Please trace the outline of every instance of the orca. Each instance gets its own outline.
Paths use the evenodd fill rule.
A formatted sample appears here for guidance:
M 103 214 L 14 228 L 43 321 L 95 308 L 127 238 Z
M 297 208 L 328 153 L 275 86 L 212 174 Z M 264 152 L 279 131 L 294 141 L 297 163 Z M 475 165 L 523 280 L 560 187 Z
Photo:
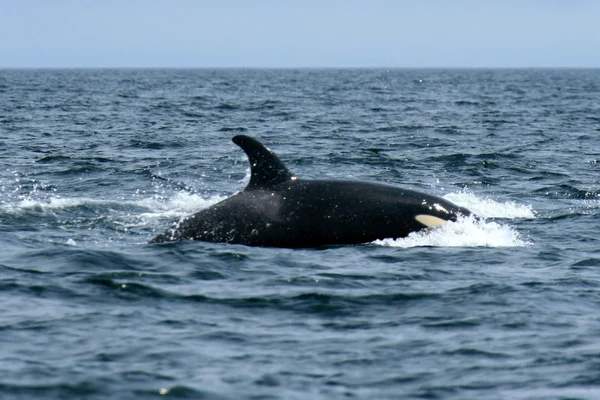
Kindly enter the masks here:
M 288 248 L 311 248 L 333 245 L 351 245 L 371 242 L 378 239 L 406 237 L 412 232 L 441 225 L 449 221 L 456 221 L 460 215 L 469 216 L 472 212 L 439 197 L 386 184 L 351 180 L 300 179 L 289 171 L 276 154 L 256 139 L 245 135 L 237 135 L 231 140 L 246 152 L 251 166 L 250 181 L 244 190 L 224 200 L 183 219 L 172 228 L 154 238 L 150 243 L 159 243 L 186 240 L 193 240 L 258 246 Z

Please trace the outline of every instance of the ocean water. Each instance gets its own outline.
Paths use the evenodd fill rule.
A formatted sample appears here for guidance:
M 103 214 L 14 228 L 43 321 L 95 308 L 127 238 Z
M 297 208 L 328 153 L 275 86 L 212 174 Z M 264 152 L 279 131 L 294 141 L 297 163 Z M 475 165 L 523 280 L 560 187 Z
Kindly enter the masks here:
M 433 70 L 354 70 L 134 69 L 130 70 L 0 70 L 0 398 L 5 399 L 153 399 L 600 399 L 600 70 Z M 255 136 L 268 145 L 300 177 L 379 181 L 432 193 L 469 208 L 479 216 L 400 239 L 358 245 L 296 250 L 195 242 L 148 244 L 150 239 L 181 218 L 242 190 L 250 175 L 246 157 L 229 139 L 239 133 Z

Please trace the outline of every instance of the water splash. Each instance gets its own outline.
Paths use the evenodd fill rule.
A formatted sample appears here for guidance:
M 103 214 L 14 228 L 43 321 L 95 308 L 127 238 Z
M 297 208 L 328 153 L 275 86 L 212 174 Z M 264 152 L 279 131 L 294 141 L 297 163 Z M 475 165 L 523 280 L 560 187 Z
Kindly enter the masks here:
M 464 217 L 455 222 L 451 222 L 435 228 L 411 233 L 407 238 L 378 240 L 374 242 L 376 244 L 397 247 L 437 246 L 442 247 L 521 247 L 533 244 L 524 239 L 514 227 L 500 223 L 486 220 L 486 218 L 502 218 L 506 219 L 529 218 L 535 218 L 536 214 L 531 205 L 524 205 L 509 201 L 501 202 L 486 198 L 482 199 L 468 192 L 446 194 L 444 198 L 456 204 L 470 209 L 479 218 L 471 217 Z
M 207 198 L 198 194 L 194 194 L 186 192 L 178 192 L 173 196 L 165 200 L 159 196 L 153 196 L 136 200 L 105 200 L 82 197 L 64 198 L 59 196 L 37 199 L 29 197 L 20 200 L 14 204 L 6 204 L 3 211 L 15 213 L 32 209 L 43 211 L 66 209 L 89 205 L 96 206 L 107 205 L 105 206 L 117 205 L 123 207 L 141 207 L 152 211 L 148 213 L 143 213 L 140 215 L 149 215 L 169 217 L 181 214 L 188 214 L 210 206 L 228 197 L 216 195 Z
M 200 195 L 184 192 L 178 192 L 172 197 L 165 201 L 154 198 L 143 199 L 135 203 L 152 210 L 152 211 L 140 214 L 141 218 L 153 219 L 164 218 L 182 217 L 209 207 L 227 198 L 228 196 L 213 195 L 207 198 Z
M 457 193 L 451 193 L 444 196 L 445 199 L 470 210 L 478 216 L 484 218 L 505 218 L 509 219 L 520 218 L 536 218 L 536 213 L 531 205 L 524 205 L 511 201 L 501 202 L 487 198 L 482 200 L 472 193 L 462 191 Z
M 464 217 L 455 222 L 451 222 L 435 228 L 411 233 L 407 238 L 376 240 L 374 244 L 403 248 L 427 246 L 446 247 L 521 247 L 531 245 L 531 243 L 523 239 L 520 234 L 513 227 L 472 217 Z

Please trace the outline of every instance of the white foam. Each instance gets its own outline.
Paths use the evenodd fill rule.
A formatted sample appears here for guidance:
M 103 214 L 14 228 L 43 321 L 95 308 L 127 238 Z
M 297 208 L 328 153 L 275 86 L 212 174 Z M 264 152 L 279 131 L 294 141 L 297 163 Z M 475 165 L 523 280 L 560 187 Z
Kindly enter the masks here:
M 39 210 L 43 212 L 55 209 L 74 207 L 88 203 L 94 203 L 96 204 L 104 202 L 101 200 L 78 198 L 70 198 L 66 199 L 58 196 L 54 196 L 43 199 L 37 199 L 30 197 L 24 197 L 12 204 L 8 202 L 3 202 L 2 207 L 3 211 L 10 213 L 17 213 L 29 210 Z
M 217 195 L 206 198 L 200 195 L 184 192 L 178 192 L 171 197 L 166 199 L 159 196 L 154 196 L 131 200 L 107 200 L 87 198 L 63 198 L 59 196 L 54 196 L 43 199 L 24 198 L 12 205 L 6 205 L 2 208 L 8 212 L 17 213 L 29 210 L 39 210 L 42 212 L 48 212 L 86 205 L 109 205 L 117 203 L 122 206 L 139 207 L 150 210 L 147 212 L 142 212 L 136 216 L 146 219 L 159 218 L 172 218 L 190 214 L 211 206 L 227 197 Z
M 444 196 L 445 199 L 470 210 L 478 216 L 484 218 L 504 218 L 508 219 L 521 218 L 535 218 L 536 214 L 531 205 L 522 205 L 512 201 L 502 202 L 490 199 L 481 199 L 471 193 L 462 191 L 464 192 L 451 193 Z
M 223 196 L 217 195 L 206 198 L 199 195 L 185 192 L 179 192 L 165 202 L 155 198 L 145 199 L 135 203 L 153 211 L 138 215 L 143 218 L 169 218 L 186 216 L 211 206 L 227 198 L 227 196 Z
M 520 234 L 514 227 L 500 223 L 486 220 L 486 218 L 502 218 L 506 219 L 527 218 L 535 218 L 536 214 L 531 205 L 522 205 L 511 201 L 501 202 L 487 198 L 480 198 L 470 192 L 462 192 L 446 194 L 444 198 L 456 204 L 472 211 L 478 218 L 472 217 L 462 217 L 456 222 L 450 222 L 435 228 L 411 233 L 408 237 L 399 239 L 387 239 L 375 241 L 375 244 L 398 247 L 436 246 L 445 247 L 519 247 L 531 245 L 531 243 L 523 239 Z
M 443 247 L 521 247 L 530 245 L 532 244 L 522 239 L 521 236 L 513 227 L 472 217 L 462 217 L 456 222 L 450 222 L 435 228 L 411 233 L 408 237 L 397 239 L 388 239 L 378 240 L 372 243 L 380 245 L 405 248 L 412 247 L 430 246 Z
M 31 209 L 35 208 L 48 209 L 58 209 L 65 208 L 74 207 L 88 203 L 93 203 L 97 204 L 105 202 L 101 200 L 80 198 L 63 198 L 58 196 L 56 197 L 51 197 L 47 199 L 37 199 L 27 198 L 20 201 L 14 208 L 15 211 L 19 209 Z
M 245 176 L 241 179 L 238 182 L 242 184 L 243 187 L 245 187 L 249 184 L 251 176 L 251 168 L 249 167 L 248 166 L 245 170 Z

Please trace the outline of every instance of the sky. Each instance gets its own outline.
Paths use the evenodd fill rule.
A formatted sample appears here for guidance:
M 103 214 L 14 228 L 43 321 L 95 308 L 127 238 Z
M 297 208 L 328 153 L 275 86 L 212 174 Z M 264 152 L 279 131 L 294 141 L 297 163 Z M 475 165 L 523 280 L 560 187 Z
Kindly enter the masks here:
M 299 68 L 341 67 L 436 68 L 477 67 L 600 67 L 600 0 L 301 0 L 0 0 L 0 68 L 157 67 L 193 68 L 198 67 Z

